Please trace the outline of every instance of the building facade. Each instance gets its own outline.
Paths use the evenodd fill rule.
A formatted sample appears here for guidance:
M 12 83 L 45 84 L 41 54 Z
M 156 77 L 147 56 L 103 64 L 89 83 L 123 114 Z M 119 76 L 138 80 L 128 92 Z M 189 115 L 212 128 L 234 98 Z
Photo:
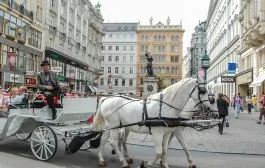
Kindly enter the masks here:
M 264 81 L 265 79 L 265 0 L 258 0 L 254 1 L 240 0 L 240 12 L 239 18 L 240 28 L 241 32 L 240 39 L 239 61 L 239 72 L 247 72 L 251 70 L 251 75 L 246 76 L 237 76 L 237 81 L 245 79 L 246 82 L 242 84 L 238 82 L 238 88 L 239 92 L 244 92 L 249 95 L 253 94 L 259 97 L 260 94 L 265 91 Z
M 191 76 L 196 76 L 197 74 L 201 74 L 201 77 L 204 77 L 205 73 L 203 68 L 200 67 L 202 67 L 201 62 L 201 60 L 206 53 L 206 21 L 202 22 L 201 22 L 195 27 L 195 31 L 192 35 L 191 41 L 190 44 L 190 48 L 191 64 Z
M 190 77 L 191 77 L 191 56 L 190 47 L 187 47 L 186 55 L 184 56 L 183 57 L 182 72 L 182 76 L 183 78 Z
M 227 95 L 231 98 L 235 95 L 235 83 L 221 83 L 221 76 L 235 76 L 235 74 L 228 74 L 228 63 L 234 63 L 238 64 L 238 52 L 240 48 L 239 43 L 239 38 L 240 32 L 238 19 L 239 9 L 239 0 L 232 0 L 222 1 L 214 0 L 209 2 L 210 4 L 208 12 L 206 28 L 207 40 L 207 53 L 209 56 L 211 61 L 211 65 L 207 71 L 207 80 L 208 86 L 214 89 L 217 93 L 221 92 Z
M 44 5 L 42 0 L 21 1 L 19 0 L 9 1 L 5 0 L 1 0 L 0 3 L 0 63 L 0 78 L 1 86 L 6 89 L 15 86 L 19 86 L 23 85 L 36 87 L 36 72 L 40 70 L 40 63 L 43 57 L 43 49 L 44 45 L 43 38 L 43 25 L 44 21 L 42 16 L 42 8 Z M 11 66 L 12 59 L 9 59 L 12 55 L 15 56 L 15 64 Z
M 100 81 L 99 88 L 100 92 L 121 93 L 130 93 L 134 95 L 136 94 L 136 69 L 137 61 L 136 57 L 137 53 L 136 51 L 137 47 L 137 35 L 136 33 L 137 23 L 104 23 L 102 29 L 105 34 L 102 40 L 103 47 L 102 45 L 101 66 L 101 72 L 104 74 L 100 77 Z
M 101 53 L 102 39 L 103 32 L 101 31 L 101 27 L 103 20 L 100 10 L 100 6 L 98 4 L 95 8 L 90 1 L 84 0 L 46 0 L 46 7 L 43 9 L 45 17 L 45 46 L 46 44 L 45 53 L 45 58 L 50 61 L 52 67 L 60 67 L 58 73 L 60 82 L 68 86 L 76 92 L 94 92 L 96 91 L 89 86 L 98 86 L 98 79 L 100 75 L 100 68 L 101 61 L 100 57 Z
M 153 67 L 154 73 L 163 83 L 164 87 L 169 86 L 177 82 L 182 79 L 182 65 L 183 43 L 183 35 L 184 31 L 181 24 L 179 25 L 170 25 L 170 18 L 167 19 L 167 24 L 163 24 L 160 20 L 157 24 L 153 25 L 153 20 L 151 17 L 150 21 L 150 25 L 138 25 L 137 32 L 138 43 L 137 52 L 137 63 L 138 61 L 137 69 L 136 92 L 136 96 L 142 96 L 144 91 L 143 84 L 143 79 L 146 75 L 146 59 L 145 55 L 146 51 L 151 53 L 153 60 Z

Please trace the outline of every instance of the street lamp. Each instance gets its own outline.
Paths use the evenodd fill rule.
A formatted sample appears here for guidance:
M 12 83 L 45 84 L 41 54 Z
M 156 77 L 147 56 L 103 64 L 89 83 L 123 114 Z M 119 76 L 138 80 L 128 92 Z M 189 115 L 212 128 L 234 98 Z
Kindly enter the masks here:
M 204 70 L 205 74 L 204 73 L 205 78 L 205 82 L 207 82 L 207 75 L 206 71 L 210 66 L 210 59 L 208 55 L 206 53 L 201 60 L 201 66 Z

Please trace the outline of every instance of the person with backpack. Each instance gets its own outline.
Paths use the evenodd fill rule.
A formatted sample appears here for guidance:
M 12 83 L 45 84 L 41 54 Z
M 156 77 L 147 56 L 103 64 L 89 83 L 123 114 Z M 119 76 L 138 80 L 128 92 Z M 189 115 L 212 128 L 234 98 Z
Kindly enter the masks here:
M 222 136 L 224 124 L 226 121 L 226 116 L 228 116 L 228 109 L 229 105 L 228 101 L 229 102 L 226 98 L 226 96 L 221 93 L 218 94 L 217 105 L 219 115 L 219 119 L 222 119 L 222 122 L 220 123 L 218 123 L 219 129 L 218 133 L 219 132 Z
M 259 100 L 260 105 L 260 109 L 259 122 L 258 120 L 257 124 L 261 124 L 262 116 L 264 116 L 264 121 L 265 119 L 265 96 L 263 91 L 262 94 Z M 263 124 L 265 125 L 265 121 Z
M 238 116 L 240 112 L 240 107 L 242 107 L 242 98 L 240 97 L 240 93 L 238 93 L 234 100 L 235 110 L 234 114 L 235 118 L 238 118 Z

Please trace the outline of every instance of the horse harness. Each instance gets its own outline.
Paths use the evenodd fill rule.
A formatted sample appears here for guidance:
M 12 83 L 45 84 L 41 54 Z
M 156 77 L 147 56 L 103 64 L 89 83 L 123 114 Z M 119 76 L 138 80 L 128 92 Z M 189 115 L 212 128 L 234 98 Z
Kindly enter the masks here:
M 125 125 L 121 125 L 123 124 L 120 121 L 120 126 L 118 126 L 107 130 L 120 128 L 137 125 L 140 126 L 144 126 L 149 127 L 149 131 L 150 135 L 152 135 L 151 131 L 151 127 L 160 126 L 167 127 L 186 126 L 184 127 L 190 126 L 190 125 L 182 121 L 188 121 L 189 119 L 180 118 L 175 118 L 161 117 L 162 109 L 162 105 L 164 104 L 168 106 L 177 110 L 184 111 L 182 110 L 177 108 L 163 101 L 163 96 L 162 92 L 160 95 L 160 99 L 154 99 L 148 98 L 149 100 L 158 101 L 160 102 L 159 115 L 159 116 L 154 118 L 150 118 L 148 117 L 147 106 L 147 99 L 146 97 L 143 101 L 143 106 L 142 121 Z M 198 94 L 199 102 L 193 107 L 196 107 L 206 101 L 210 101 L 208 100 L 201 100 L 200 95 L 201 94 L 205 94 L 208 92 L 207 91 L 206 87 L 201 87 L 199 86 L 206 83 L 198 83 L 198 86 L 196 86 L 194 88 L 190 94 L 190 98 L 194 91 L 195 91 L 196 87 L 198 87 Z M 130 99 L 130 98 L 122 96 L 118 96 L 132 101 L 126 103 L 121 106 L 112 113 L 112 114 L 118 110 L 122 107 L 130 103 L 136 101 L 140 101 L 138 100 Z M 191 112 L 198 112 L 196 111 L 188 111 Z

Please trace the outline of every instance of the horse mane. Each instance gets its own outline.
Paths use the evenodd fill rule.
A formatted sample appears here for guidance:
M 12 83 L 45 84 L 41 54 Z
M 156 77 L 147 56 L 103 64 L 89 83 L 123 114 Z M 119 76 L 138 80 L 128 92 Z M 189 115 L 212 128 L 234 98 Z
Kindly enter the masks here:
M 167 103 L 172 104 L 172 105 L 177 103 L 176 102 L 179 104 L 183 103 L 181 104 L 185 105 L 187 100 L 181 99 L 179 99 L 176 101 L 176 97 L 182 95 L 189 94 L 191 93 L 186 93 L 190 90 L 194 88 L 190 88 L 190 87 L 189 83 L 194 80 L 196 79 L 194 78 L 185 78 L 178 82 L 170 86 L 169 86 L 162 91 L 149 96 L 150 99 L 160 99 L 160 94 L 164 95 L 163 96 L 163 100 L 167 100 Z M 173 100 L 174 102 L 172 102 Z

